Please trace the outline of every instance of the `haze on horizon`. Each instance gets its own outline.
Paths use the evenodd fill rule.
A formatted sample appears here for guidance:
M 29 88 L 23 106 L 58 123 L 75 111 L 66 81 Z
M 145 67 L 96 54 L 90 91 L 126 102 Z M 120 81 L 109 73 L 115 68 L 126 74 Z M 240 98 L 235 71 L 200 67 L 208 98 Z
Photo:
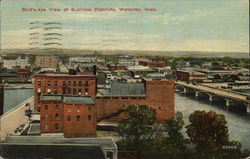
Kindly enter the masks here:
M 130 0 L 125 1 L 119 0 L 105 0 L 101 1 L 95 0 L 72 1 L 68 0 L 41 0 L 43 1 L 31 0 L 18 1 L 10 0 L 3 0 L 1 2 L 1 49 L 29 49 L 30 47 L 30 22 L 38 21 L 41 23 L 56 21 L 62 23 L 62 28 L 61 32 L 63 36 L 61 43 L 63 44 L 62 48 L 71 49 L 98 50 L 143 50 L 166 51 L 196 51 L 219 52 L 249 52 L 249 0 L 222 0 L 218 1 L 202 0 L 192 0 L 188 1 L 180 0 L 150 0 L 144 1 L 140 0 L 136 1 Z M 60 8 L 113 8 L 117 9 L 122 8 L 157 8 L 156 12 L 80 12 L 52 12 L 48 11 L 44 12 L 22 12 L 22 8 Z

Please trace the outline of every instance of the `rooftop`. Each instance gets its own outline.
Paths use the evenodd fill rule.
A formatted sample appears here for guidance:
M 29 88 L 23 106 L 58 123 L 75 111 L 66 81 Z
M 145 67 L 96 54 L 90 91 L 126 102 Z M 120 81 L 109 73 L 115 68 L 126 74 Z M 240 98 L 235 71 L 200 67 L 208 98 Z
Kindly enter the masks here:
M 56 95 L 48 94 L 44 94 L 43 96 L 42 94 L 41 101 L 62 101 L 68 103 L 76 103 L 91 104 L 95 104 L 95 102 L 91 96 L 83 95 L 85 96 L 79 95 Z
M 124 83 L 116 82 L 112 82 L 110 86 L 110 89 L 103 90 L 101 93 L 104 95 L 119 96 L 144 96 L 146 95 L 145 88 L 143 83 Z

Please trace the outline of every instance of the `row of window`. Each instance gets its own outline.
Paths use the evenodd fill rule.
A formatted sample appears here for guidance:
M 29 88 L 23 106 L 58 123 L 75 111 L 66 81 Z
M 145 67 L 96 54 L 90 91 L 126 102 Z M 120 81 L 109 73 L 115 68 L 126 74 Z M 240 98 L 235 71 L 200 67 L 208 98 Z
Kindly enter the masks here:
M 55 129 L 58 130 L 59 128 L 59 124 L 57 122 L 55 125 Z M 45 130 L 48 130 L 49 128 L 48 124 L 45 124 L 44 127 Z
M 76 117 L 76 121 L 80 121 L 81 117 L 82 116 L 78 115 Z M 57 112 L 55 115 L 55 120 L 59 120 L 59 116 Z M 71 121 L 71 116 L 67 116 L 67 121 Z M 47 118 L 48 120 L 49 116 L 46 112 L 45 117 L 46 120 Z M 88 115 L 88 120 L 91 120 L 92 116 L 91 118 L 91 115 Z
M 59 105 L 55 105 L 55 110 L 58 111 L 59 109 Z M 90 111 L 91 113 L 92 108 L 90 105 L 88 108 L 89 113 Z M 48 105 L 45 105 L 44 109 L 47 110 L 48 110 Z M 71 112 L 71 107 L 68 107 L 68 112 Z M 80 107 L 77 107 L 77 112 L 80 112 Z
M 145 97 L 96 97 L 96 99 L 145 99 Z
M 73 83 L 71 80 L 66 81 L 68 82 L 65 81 L 67 80 L 63 80 L 63 86 L 66 86 L 66 83 L 67 83 L 68 87 L 69 86 L 73 85 L 74 86 L 78 86 L 76 85 L 81 86 L 83 85 L 82 81 L 75 81 L 74 79 Z M 84 81 L 84 86 L 88 86 L 89 85 L 89 81 L 87 80 Z M 52 81 L 48 80 L 47 82 L 47 86 L 51 86 Z M 56 80 L 54 80 L 54 85 L 57 86 L 58 85 L 58 81 Z M 42 85 L 42 81 L 38 81 L 38 86 L 41 86 Z
M 62 94 L 82 94 L 82 89 L 78 88 L 80 89 L 76 89 L 74 88 L 72 89 L 68 88 L 66 93 L 66 89 L 64 87 L 62 90 Z M 52 92 L 52 91 L 49 87 L 47 90 L 48 95 L 49 94 L 51 94 Z M 54 88 L 54 93 L 53 91 L 54 94 L 58 94 L 58 89 L 56 88 Z M 87 95 L 88 92 L 88 88 L 85 88 L 84 91 Z M 42 94 L 39 92 L 41 92 L 39 88 L 38 91 L 38 97 Z

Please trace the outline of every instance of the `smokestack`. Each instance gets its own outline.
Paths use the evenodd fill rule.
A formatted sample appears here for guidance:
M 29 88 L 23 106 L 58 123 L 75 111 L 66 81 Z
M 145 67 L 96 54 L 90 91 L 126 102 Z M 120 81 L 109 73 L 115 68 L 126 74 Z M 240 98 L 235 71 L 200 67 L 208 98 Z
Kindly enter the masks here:
M 93 68 L 93 75 L 96 75 L 97 69 L 96 65 L 94 65 Z

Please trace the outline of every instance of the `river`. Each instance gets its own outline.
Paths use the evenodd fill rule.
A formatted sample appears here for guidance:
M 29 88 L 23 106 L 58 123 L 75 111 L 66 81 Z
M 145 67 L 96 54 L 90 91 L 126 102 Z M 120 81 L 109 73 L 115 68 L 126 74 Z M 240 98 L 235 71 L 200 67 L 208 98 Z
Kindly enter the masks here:
M 188 118 L 190 114 L 196 110 L 202 110 L 209 111 L 211 110 L 224 115 L 228 123 L 229 132 L 229 136 L 231 140 L 239 140 L 242 144 L 243 149 L 247 149 L 250 150 L 250 115 L 248 114 L 241 114 L 232 112 L 225 109 L 220 106 L 212 104 L 208 102 L 203 101 L 195 99 L 195 97 L 190 97 L 183 95 L 185 94 L 176 93 L 175 96 L 175 111 L 179 111 L 183 113 L 185 124 L 188 124 Z
M 195 99 L 195 97 L 189 97 L 179 93 L 175 93 L 175 111 L 180 111 L 184 114 L 185 123 L 188 124 L 188 118 L 191 113 L 196 110 L 216 111 L 218 113 L 224 114 L 228 123 L 228 124 L 230 139 L 239 140 L 242 144 L 244 149 L 249 149 L 250 151 L 250 115 L 248 114 L 239 114 L 231 112 L 219 106 L 211 104 L 210 103 Z M 4 112 L 6 112 L 34 94 L 33 89 L 6 89 L 4 94 L 5 104 Z
M 34 89 L 26 88 L 27 89 L 22 88 L 10 89 L 6 88 L 8 89 L 5 89 L 4 94 L 4 113 L 8 111 L 16 106 L 25 100 L 31 97 L 34 93 Z

